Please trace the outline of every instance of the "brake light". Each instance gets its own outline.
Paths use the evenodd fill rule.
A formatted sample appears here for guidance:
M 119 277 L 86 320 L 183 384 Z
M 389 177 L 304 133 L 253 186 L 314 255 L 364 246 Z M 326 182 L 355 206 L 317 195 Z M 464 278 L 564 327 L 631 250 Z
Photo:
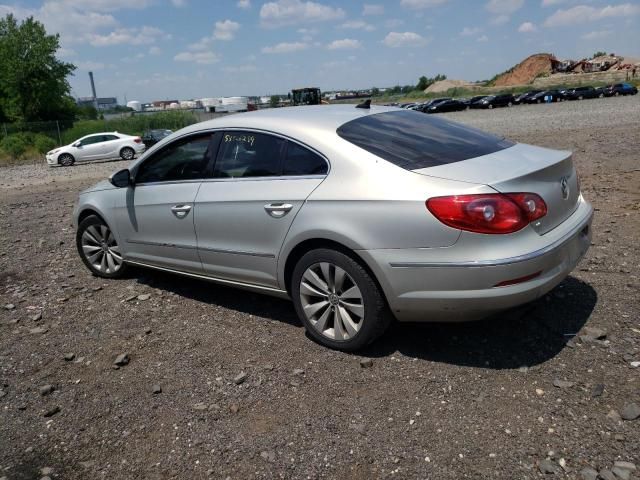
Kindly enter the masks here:
M 547 209 L 546 204 L 540 196 L 532 193 L 516 193 L 498 194 L 479 194 L 436 197 L 426 200 L 426 207 L 441 222 L 454 228 L 478 233 L 493 234 L 504 234 L 513 233 L 520 230 L 533 221 L 546 215 Z
M 141 141 L 142 141 L 140 137 L 135 137 L 133 141 L 136 143 L 141 143 Z

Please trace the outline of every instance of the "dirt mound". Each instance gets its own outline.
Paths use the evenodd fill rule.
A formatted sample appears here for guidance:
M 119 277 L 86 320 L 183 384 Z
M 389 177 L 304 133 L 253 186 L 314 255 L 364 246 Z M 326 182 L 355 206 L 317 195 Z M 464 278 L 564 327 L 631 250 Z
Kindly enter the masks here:
M 508 86 L 528 84 L 538 77 L 544 74 L 551 74 L 552 70 L 552 64 L 556 59 L 552 54 L 541 53 L 532 55 L 527 58 L 520 63 L 509 70 L 497 76 L 492 85 L 497 86 Z
M 471 83 L 463 80 L 443 80 L 434 83 L 424 90 L 425 93 L 438 93 L 445 92 L 450 89 L 455 88 L 466 88 L 472 85 Z

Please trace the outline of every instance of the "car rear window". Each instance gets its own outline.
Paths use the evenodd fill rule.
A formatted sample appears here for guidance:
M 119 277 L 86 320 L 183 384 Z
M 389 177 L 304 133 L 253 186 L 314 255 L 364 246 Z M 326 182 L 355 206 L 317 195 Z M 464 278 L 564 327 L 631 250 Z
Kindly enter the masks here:
M 364 116 L 346 123 L 338 128 L 337 133 L 340 137 L 381 158 L 407 170 L 413 170 L 448 164 L 496 152 L 514 146 L 513 142 L 443 118 L 412 111 L 401 110 Z

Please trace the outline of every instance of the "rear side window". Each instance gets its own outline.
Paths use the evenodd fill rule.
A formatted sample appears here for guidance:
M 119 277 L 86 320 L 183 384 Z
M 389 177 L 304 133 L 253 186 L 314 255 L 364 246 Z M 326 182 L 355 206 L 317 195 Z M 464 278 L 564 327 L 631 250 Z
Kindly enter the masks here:
M 381 158 L 407 170 L 414 170 L 452 163 L 496 152 L 514 146 L 513 142 L 446 119 L 412 111 L 401 110 L 364 116 L 346 123 L 337 129 L 337 133 L 340 137 Z
M 251 132 L 237 131 L 226 131 L 223 136 L 214 169 L 214 178 L 235 178 L 279 176 L 281 171 L 282 159 L 286 142 L 285 140 L 271 135 Z
M 289 176 L 312 175 L 323 175 L 327 173 L 327 163 L 323 158 L 306 148 L 292 142 L 288 142 L 287 153 L 283 167 L 282 175 Z

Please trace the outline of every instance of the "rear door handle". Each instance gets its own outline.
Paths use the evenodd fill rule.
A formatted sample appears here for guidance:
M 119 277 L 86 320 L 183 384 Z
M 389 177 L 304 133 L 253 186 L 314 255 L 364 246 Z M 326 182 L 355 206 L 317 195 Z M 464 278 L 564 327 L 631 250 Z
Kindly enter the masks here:
M 285 203 L 272 203 L 264 206 L 264 208 L 271 217 L 278 218 L 285 216 L 293 207 L 293 205 Z
M 181 219 L 187 216 L 192 207 L 191 205 L 180 204 L 173 206 L 171 209 L 172 212 L 176 217 Z

